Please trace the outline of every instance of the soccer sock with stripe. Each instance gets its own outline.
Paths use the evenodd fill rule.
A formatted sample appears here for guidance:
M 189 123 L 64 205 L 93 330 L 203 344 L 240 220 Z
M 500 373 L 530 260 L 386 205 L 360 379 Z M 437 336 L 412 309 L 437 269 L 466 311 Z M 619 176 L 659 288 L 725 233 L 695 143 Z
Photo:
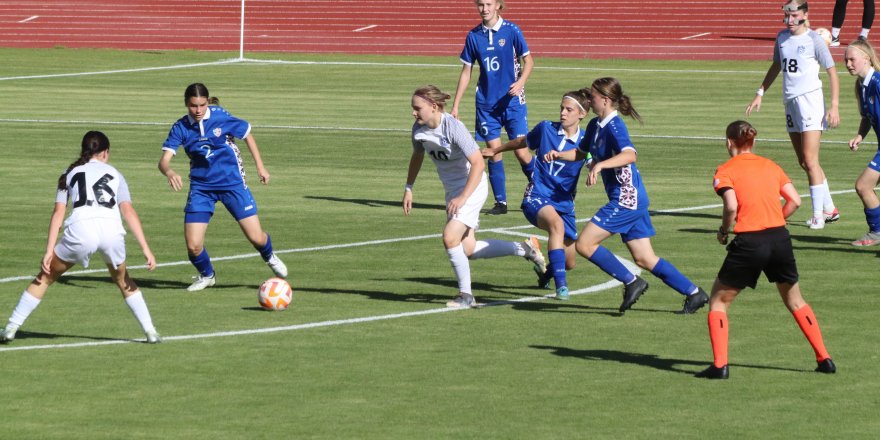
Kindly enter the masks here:
M 823 184 L 813 185 L 809 187 L 812 205 L 813 213 L 813 217 L 823 218 L 823 206 L 824 192 L 825 192 Z
M 502 202 L 506 203 L 507 200 L 506 195 L 506 180 L 505 171 L 502 160 L 497 161 L 497 162 L 490 159 L 487 166 L 488 170 L 489 180 L 496 202 Z
M 203 248 L 201 253 L 196 256 L 189 255 L 190 261 L 200 274 L 201 276 L 206 277 L 210 277 L 214 275 L 214 270 L 208 253 L 206 249 L 207 248 Z
M 698 287 L 686 277 L 673 265 L 664 259 L 660 258 L 656 265 L 651 269 L 651 273 L 673 289 L 686 296 L 696 292 Z
M 20 327 L 29 316 L 37 307 L 40 304 L 41 300 L 35 297 L 26 290 L 24 290 L 9 320 L 10 323 Z
M 865 207 L 864 212 L 866 217 L 866 221 L 871 232 L 880 232 L 880 206 L 870 209 Z
M 273 249 L 270 235 L 267 232 L 266 236 L 267 236 L 265 245 L 261 247 L 255 247 L 258 251 L 264 261 L 268 262 L 273 254 Z
M 566 266 L 566 257 L 564 249 L 552 249 L 548 251 L 549 264 L 547 270 L 552 272 L 554 279 L 556 288 L 567 287 Z
M 816 317 L 809 304 L 806 304 L 792 313 L 795 319 L 814 351 L 816 356 L 817 361 L 821 361 L 830 357 L 824 345 L 823 338 Z
M 525 251 L 520 243 L 508 241 L 491 239 L 485 240 L 477 240 L 475 246 L 474 251 L 469 259 L 485 259 L 506 256 L 525 256 Z
M 830 193 L 830 190 L 827 179 L 825 179 L 822 184 L 823 188 L 823 210 L 828 213 L 832 213 L 836 207 L 835 206 Z
M 454 272 L 458 281 L 460 293 L 464 293 L 471 294 L 471 281 L 469 261 L 461 244 L 453 248 L 447 249 L 447 253 Z
M 535 165 L 536 158 L 534 157 L 533 156 L 529 163 L 525 164 L 521 164 L 521 167 L 522 171 L 527 178 L 530 183 L 532 181 L 532 177 Z
M 723 311 L 710 311 L 708 314 L 708 325 L 714 360 L 713 363 L 714 366 L 720 368 L 728 364 L 728 346 L 729 332 L 727 314 Z
M 608 249 L 603 246 L 599 245 L 594 253 L 588 259 L 602 270 L 611 276 L 624 284 L 628 284 L 635 280 L 635 275 L 630 272 Z
M 131 295 L 125 298 L 126 303 L 141 326 L 144 332 L 153 332 L 155 329 L 148 308 L 146 304 L 141 290 L 137 290 Z

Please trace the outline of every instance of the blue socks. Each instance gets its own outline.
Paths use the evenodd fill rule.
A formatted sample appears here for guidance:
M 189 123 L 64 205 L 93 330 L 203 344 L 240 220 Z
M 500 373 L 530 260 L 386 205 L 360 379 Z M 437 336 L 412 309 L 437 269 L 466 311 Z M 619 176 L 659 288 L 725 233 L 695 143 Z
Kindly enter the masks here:
M 587 258 L 602 270 L 617 280 L 625 284 L 628 284 L 635 280 L 635 276 L 606 248 L 600 245 L 593 254 L 593 255 Z
M 566 257 L 564 249 L 552 249 L 548 251 L 549 263 L 547 270 L 552 270 L 556 288 L 567 287 L 566 266 Z
M 209 256 L 205 247 L 202 252 L 196 256 L 189 255 L 189 259 L 195 267 L 202 277 L 210 277 L 214 275 L 214 270 Z
M 257 249 L 261 256 L 263 260 L 268 262 L 271 257 L 273 253 L 273 249 L 271 241 L 271 238 L 267 232 L 267 237 L 265 245 L 261 248 L 257 248 Z
M 864 210 L 868 227 L 871 232 L 880 232 L 880 205 L 876 208 L 871 209 L 865 208 Z
M 676 267 L 667 261 L 661 258 L 651 271 L 652 274 L 660 279 L 669 286 L 680 293 L 687 296 L 694 292 L 698 288 L 690 280 L 678 271 Z
M 487 166 L 488 170 L 489 180 L 496 202 L 507 202 L 506 193 L 506 178 L 503 161 L 499 161 L 495 162 L 490 159 Z
M 530 183 L 532 182 L 532 178 L 534 170 L 536 158 L 532 157 L 531 161 L 527 164 L 520 164 L 521 166 L 522 171 L 527 178 Z

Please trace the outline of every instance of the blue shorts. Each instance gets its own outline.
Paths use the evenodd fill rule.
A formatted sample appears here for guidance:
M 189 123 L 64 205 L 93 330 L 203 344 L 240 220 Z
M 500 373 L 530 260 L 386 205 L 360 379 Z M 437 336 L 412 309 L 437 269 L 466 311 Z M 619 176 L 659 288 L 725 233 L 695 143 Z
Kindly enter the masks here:
M 237 189 L 221 190 L 208 190 L 190 189 L 185 209 L 185 223 L 208 223 L 214 212 L 215 205 L 218 201 L 223 203 L 230 214 L 238 221 L 257 214 L 257 206 L 249 189 L 243 186 Z
M 487 141 L 501 138 L 500 131 L 503 125 L 509 138 L 514 139 L 528 135 L 529 129 L 527 115 L 527 107 L 524 105 L 519 105 L 498 109 L 486 110 L 477 108 L 476 113 L 476 132 L 475 139 L 478 141 Z
M 591 219 L 592 223 L 609 232 L 620 234 L 624 243 L 632 240 L 651 237 L 656 234 L 651 222 L 650 215 L 647 209 L 641 209 L 631 210 L 615 206 L 609 203 L 602 207 Z
M 880 150 L 878 150 L 878 151 L 875 155 L 869 162 L 867 166 L 869 168 L 878 172 L 880 172 Z
M 548 198 L 525 197 L 521 205 L 521 209 L 526 219 L 533 225 L 538 227 L 538 213 L 543 207 L 548 206 L 555 208 Z M 577 230 L 575 222 L 575 212 L 564 213 L 556 211 L 563 221 L 565 230 L 565 238 L 573 241 L 577 241 Z

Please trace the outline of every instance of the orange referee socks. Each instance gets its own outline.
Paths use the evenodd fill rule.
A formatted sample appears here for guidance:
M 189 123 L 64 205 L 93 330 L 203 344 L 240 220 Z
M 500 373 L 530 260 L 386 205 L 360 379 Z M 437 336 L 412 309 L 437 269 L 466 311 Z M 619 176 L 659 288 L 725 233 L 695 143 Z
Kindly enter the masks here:
M 726 312 L 720 311 L 710 311 L 708 314 L 708 324 L 714 359 L 713 365 L 719 368 L 728 364 L 728 341 L 729 335 L 728 322 Z
M 823 339 L 818 322 L 809 304 L 805 305 L 792 313 L 802 331 L 808 340 L 815 353 L 817 361 L 822 361 L 830 357 L 824 345 Z

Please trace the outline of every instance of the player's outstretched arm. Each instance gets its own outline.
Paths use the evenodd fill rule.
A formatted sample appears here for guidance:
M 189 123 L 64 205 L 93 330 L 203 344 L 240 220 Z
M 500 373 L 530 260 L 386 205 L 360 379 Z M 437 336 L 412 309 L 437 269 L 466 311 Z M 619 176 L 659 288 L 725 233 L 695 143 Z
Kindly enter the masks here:
M 41 268 L 46 274 L 51 273 L 50 266 L 54 254 L 54 250 L 66 212 L 66 203 L 55 203 L 54 209 L 50 219 L 48 231 L 47 246 L 41 262 Z
M 413 192 L 412 188 L 418 175 L 424 159 L 424 150 L 414 150 L 410 160 L 404 193 L 402 203 L 404 214 L 409 215 L 412 209 Z
M 175 156 L 173 151 L 165 150 L 158 163 L 158 167 L 161 173 L 166 176 L 169 185 L 173 191 L 180 191 L 183 185 L 181 176 L 171 169 L 170 164 L 171 159 Z
M 270 176 L 263 163 L 259 149 L 252 134 L 248 134 L 244 139 L 252 156 L 253 156 L 259 177 L 261 183 L 268 185 Z

